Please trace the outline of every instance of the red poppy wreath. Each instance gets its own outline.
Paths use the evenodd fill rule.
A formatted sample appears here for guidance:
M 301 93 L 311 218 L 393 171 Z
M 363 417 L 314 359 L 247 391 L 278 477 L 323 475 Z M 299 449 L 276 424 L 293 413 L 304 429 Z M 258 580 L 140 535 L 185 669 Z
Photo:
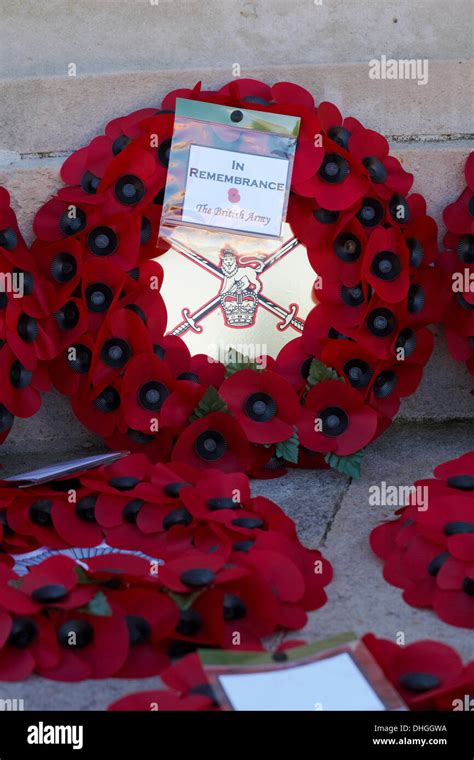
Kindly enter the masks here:
M 373 550 L 384 562 L 383 578 L 393 585 L 403 589 L 403 599 L 413 607 L 430 608 L 445 622 L 455 626 L 474 629 L 474 451 L 453 460 L 442 464 L 434 469 L 434 478 L 416 481 L 407 505 L 397 510 L 398 519 L 383 523 L 373 530 L 370 537 L 370 543 Z
M 413 178 L 389 152 L 388 140 L 351 117 L 343 118 L 335 105 L 325 101 L 316 106 L 311 94 L 296 84 L 279 83 L 271 87 L 255 80 L 234 80 L 217 91 L 202 91 L 201 85 L 167 94 L 160 108 L 142 109 L 108 123 L 103 134 L 65 160 L 60 174 L 66 185 L 38 211 L 34 223 L 35 240 L 29 252 L 22 240 L 5 191 L 1 197 L 0 265 L 5 273 L 24 272 L 27 289 L 22 300 L 3 293 L 0 302 L 0 412 L 0 434 L 4 439 L 15 417 L 35 414 L 49 382 L 69 397 L 77 418 L 114 448 L 144 452 L 152 462 L 181 461 L 201 467 L 243 471 L 266 478 L 283 473 L 286 464 L 311 467 L 328 465 L 357 477 L 364 448 L 388 427 L 403 397 L 415 392 L 434 343 L 428 324 L 439 319 L 436 225 L 419 194 L 410 194 Z M 213 361 L 203 354 L 193 355 L 183 340 L 167 333 L 167 308 L 159 292 L 164 273 L 158 259 L 168 246 L 157 244 L 177 98 L 299 117 L 301 124 L 292 174 L 287 220 L 296 239 L 307 249 L 309 261 L 321 286 L 299 337 L 287 342 L 278 354 L 254 365 Z M 156 147 L 149 135 L 160 136 Z
M 466 361 L 469 372 L 474 375 L 474 152 L 471 152 L 466 162 L 464 170 L 466 187 L 456 201 L 446 207 L 443 216 L 447 231 L 443 241 L 446 249 L 441 258 L 442 265 L 451 277 L 451 295 L 444 319 L 448 349 L 455 360 Z
M 134 454 L 110 465 L 21 490 L 5 480 L 0 485 L 0 680 L 19 680 L 35 672 L 52 679 L 72 681 L 90 678 L 151 676 L 159 673 L 172 659 L 204 646 L 262 650 L 262 638 L 280 630 L 294 630 L 305 626 L 308 611 L 322 607 L 327 599 L 324 588 L 332 579 L 332 567 L 319 551 L 305 548 L 297 537 L 295 525 L 275 503 L 261 496 L 253 497 L 245 474 L 191 468 L 185 464 L 152 465 L 143 454 Z

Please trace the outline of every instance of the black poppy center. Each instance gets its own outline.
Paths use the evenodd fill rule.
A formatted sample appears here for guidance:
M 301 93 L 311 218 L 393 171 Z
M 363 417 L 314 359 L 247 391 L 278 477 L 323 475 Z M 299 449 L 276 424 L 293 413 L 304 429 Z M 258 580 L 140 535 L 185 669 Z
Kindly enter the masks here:
M 243 528 L 250 529 L 256 529 L 264 527 L 264 522 L 261 518 L 253 517 L 243 517 L 232 520 L 232 525 Z
M 22 648 L 26 647 L 36 639 L 38 634 L 38 630 L 35 621 L 27 617 L 17 617 L 13 620 L 11 630 L 7 642 L 7 644 L 16 648 Z
M 68 301 L 55 315 L 58 324 L 61 329 L 66 330 L 72 329 L 77 326 L 80 318 L 80 313 L 77 304 L 73 301 Z
M 77 344 L 71 347 L 74 350 L 68 349 L 67 359 L 68 365 L 72 371 L 78 374 L 86 374 L 89 370 L 92 358 L 92 352 L 88 347 L 82 344 Z
M 0 247 L 12 252 L 16 247 L 18 242 L 17 236 L 15 232 L 12 228 L 6 228 L 0 231 Z
M 35 589 L 31 594 L 31 598 L 36 602 L 42 604 L 54 604 L 55 602 L 59 602 L 65 599 L 68 594 L 68 592 L 65 586 L 61 584 L 50 584 Z
M 75 508 L 76 515 L 79 519 L 85 522 L 94 523 L 95 521 L 95 507 L 97 499 L 97 495 L 89 494 L 78 501 Z
M 361 359 L 355 359 L 347 361 L 343 368 L 343 370 L 348 378 L 350 383 L 354 388 L 361 389 L 367 387 L 372 377 L 373 372 L 369 364 Z
M 40 499 L 32 503 L 29 508 L 29 516 L 32 522 L 39 526 L 44 527 L 52 525 L 51 511 L 52 507 L 52 501 L 45 499 Z
M 181 610 L 178 624 L 175 631 L 181 635 L 192 636 L 198 633 L 202 626 L 203 622 L 202 618 L 196 611 L 191 608 Z
M 222 434 L 216 431 L 209 430 L 202 433 L 198 436 L 195 442 L 195 449 L 198 456 L 207 461 L 214 461 L 220 458 L 224 455 L 226 448 L 226 442 Z
M 462 474 L 452 476 L 447 479 L 447 485 L 453 488 L 464 491 L 474 491 L 474 475 Z
M 97 256 L 109 256 L 115 251 L 118 245 L 118 237 L 115 231 L 109 227 L 105 226 L 99 226 L 90 231 L 87 238 L 87 246 L 92 253 Z
M 158 148 L 157 155 L 158 153 L 158 158 L 160 162 L 165 168 L 168 167 L 170 154 L 171 143 L 171 139 L 168 139 L 161 142 Z
M 312 211 L 313 215 L 321 224 L 327 224 L 327 225 L 335 223 L 339 219 L 340 212 L 326 209 L 320 208 Z
M 140 511 L 145 502 L 141 499 L 135 499 L 128 502 L 125 506 L 123 510 L 123 517 L 125 521 L 131 524 L 136 524 L 137 519 Z
M 81 179 L 81 186 L 84 192 L 88 194 L 94 194 L 96 193 L 100 183 L 100 178 L 89 171 L 86 171 Z
M 351 307 L 355 307 L 359 306 L 364 303 L 364 295 L 361 283 L 358 285 L 353 287 L 341 286 L 341 296 L 342 300 L 347 306 Z
M 384 217 L 384 212 L 382 204 L 377 199 L 371 198 L 365 198 L 356 216 L 363 226 L 368 227 L 374 227 L 382 221 Z
M 109 286 L 99 283 L 95 283 L 88 286 L 85 291 L 86 303 L 89 311 L 96 313 L 103 313 L 108 309 L 113 299 L 113 291 Z
M 408 293 L 408 311 L 413 314 L 416 314 L 422 311 L 425 303 L 425 294 L 422 288 L 419 284 L 414 283 L 410 287 Z
M 139 203 L 145 194 L 145 187 L 141 179 L 134 175 L 124 175 L 115 183 L 115 194 L 118 201 L 125 205 L 133 205 Z
M 450 556 L 449 552 L 444 552 L 434 557 L 429 563 L 428 566 L 428 572 L 430 576 L 435 577 L 439 571 L 446 561 Z
M 383 308 L 373 309 L 368 316 L 367 321 L 367 327 L 372 334 L 377 337 L 386 337 L 394 331 L 396 326 L 396 321 L 394 315 L 390 310 Z
M 326 155 L 318 172 L 321 179 L 330 184 L 334 184 L 343 182 L 349 174 L 350 170 L 348 161 L 343 157 L 336 153 L 331 153 Z
M 87 221 L 86 215 L 84 211 L 74 206 L 64 211 L 59 220 L 59 226 L 62 232 L 66 237 L 80 233 L 85 228 Z
M 187 526 L 191 524 L 193 520 L 192 516 L 188 510 L 184 507 L 180 507 L 173 510 L 167 514 L 162 523 L 164 530 L 168 530 L 177 525 Z
M 423 259 L 424 253 L 424 249 L 422 243 L 416 238 L 411 237 L 406 239 L 406 243 L 410 253 L 410 265 L 415 268 L 419 266 Z
M 462 237 L 459 241 L 457 248 L 457 253 L 461 261 L 466 264 L 474 264 L 474 235 L 469 234 Z
M 240 509 L 242 505 L 238 502 L 235 502 L 233 498 L 229 497 L 213 497 L 207 500 L 207 505 L 208 509 L 212 511 L 218 511 L 224 509 Z
M 345 149 L 348 149 L 348 145 L 351 133 L 348 129 L 342 126 L 333 126 L 329 128 L 328 133 L 329 138 L 334 142 Z
M 118 392 L 115 388 L 109 386 L 94 399 L 94 404 L 99 411 L 105 413 L 110 413 L 116 411 L 120 405 L 120 396 Z
M 132 646 L 144 643 L 150 639 L 152 631 L 150 624 L 146 619 L 140 616 L 132 615 L 126 615 L 125 620 L 128 630 L 129 638 L 129 642 Z
M 402 675 L 399 679 L 399 684 L 408 691 L 420 693 L 434 689 L 441 685 L 441 679 L 434 674 L 422 672 L 410 672 Z
M 4 405 L 0 403 L 0 433 L 6 432 L 8 430 L 12 427 L 14 420 L 14 416 L 6 409 Z
M 112 153 L 117 156 L 131 141 L 131 139 L 125 135 L 121 135 L 115 139 L 112 145 Z
M 169 483 L 164 486 L 164 491 L 165 495 L 171 498 L 178 498 L 183 487 L 187 487 L 191 485 L 189 482 L 183 481 L 178 481 L 176 482 Z
M 474 578 L 470 578 L 466 577 L 463 582 L 463 588 L 462 586 L 464 593 L 465 593 L 470 596 L 474 596 Z
M 321 420 L 323 434 L 332 437 L 336 437 L 344 433 L 348 426 L 349 422 L 348 416 L 345 411 L 337 407 L 327 407 L 321 411 L 319 416 Z
M 101 349 L 101 359 L 109 367 L 118 369 L 124 367 L 129 360 L 132 354 L 132 350 L 129 344 L 121 338 L 114 337 L 106 341 L 105 341 Z
M 343 233 L 338 235 L 334 242 L 333 247 L 336 256 L 343 261 L 348 262 L 352 262 L 357 260 L 361 254 L 362 250 L 362 246 L 361 243 L 357 237 L 350 233 Z
M 31 343 L 35 341 L 38 336 L 39 332 L 38 324 L 35 318 L 31 317 L 24 313 L 22 313 L 18 320 L 17 327 L 17 331 L 20 338 L 27 343 Z
M 112 487 L 120 491 L 127 491 L 132 489 L 140 483 L 140 479 L 132 476 L 119 476 L 111 478 L 107 483 Z
M 387 171 L 383 163 L 379 159 L 375 157 L 369 156 L 370 157 L 365 157 L 362 161 L 368 172 L 370 179 L 376 184 L 385 182 L 387 175 Z
M 445 524 L 443 531 L 444 535 L 451 536 L 461 534 L 470 534 L 474 533 L 474 522 L 462 521 L 452 521 Z
M 374 382 L 374 394 L 376 398 L 387 398 L 394 392 L 397 382 L 396 374 L 391 370 L 386 370 L 377 375 Z
M 94 630 L 92 625 L 87 621 L 79 619 L 76 620 L 72 619 L 62 624 L 59 629 L 57 635 L 59 643 L 65 648 L 78 649 L 86 648 L 94 639 Z
M 32 377 L 32 372 L 28 370 L 22 365 L 20 361 L 16 360 L 10 367 L 9 377 L 11 385 L 15 388 L 19 390 L 26 388 L 30 384 Z
M 245 404 L 245 411 L 248 417 L 257 422 L 266 422 L 270 420 L 275 416 L 277 409 L 276 403 L 272 397 L 265 393 L 259 392 L 260 393 L 255 393 L 248 397 Z
M 403 224 L 407 222 L 410 216 L 410 209 L 407 201 L 405 197 L 398 194 L 394 194 L 391 198 L 389 202 L 389 210 L 392 217 L 394 221 L 400 224 Z
M 215 573 L 211 570 L 207 568 L 195 568 L 184 571 L 180 576 L 181 583 L 194 588 L 198 588 L 206 586 L 213 582 L 215 578 Z
M 51 265 L 51 271 L 53 279 L 57 282 L 62 283 L 66 283 L 73 279 L 77 272 L 77 263 L 75 257 L 67 252 L 57 254 L 52 260 Z
M 397 338 L 396 345 L 396 349 L 403 348 L 404 352 L 404 358 L 408 358 L 415 351 L 417 343 L 417 339 L 415 331 L 410 328 L 404 328 L 399 334 Z
M 398 277 L 401 271 L 401 265 L 399 256 L 395 253 L 391 251 L 385 250 L 386 251 L 381 251 L 374 256 L 371 266 L 371 272 L 377 277 L 385 281 L 391 281 Z
M 235 594 L 227 593 L 224 594 L 223 611 L 224 621 L 232 621 L 239 620 L 245 617 L 247 610 L 245 603 Z
M 141 386 L 138 392 L 138 399 L 141 406 L 145 409 L 151 411 L 159 411 L 170 392 L 164 384 L 158 381 L 150 381 Z

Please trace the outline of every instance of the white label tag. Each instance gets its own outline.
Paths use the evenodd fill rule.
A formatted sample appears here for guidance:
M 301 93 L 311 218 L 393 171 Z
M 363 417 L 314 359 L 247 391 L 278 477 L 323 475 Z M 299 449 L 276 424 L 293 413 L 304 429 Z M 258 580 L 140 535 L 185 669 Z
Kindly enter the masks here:
M 281 232 L 289 172 L 289 162 L 288 158 L 264 156 L 191 144 L 189 154 L 182 217 L 183 222 L 196 225 L 223 229 L 257 235 L 279 237 Z
M 218 676 L 221 685 L 235 710 L 268 711 L 289 710 L 293 711 L 366 710 L 382 711 L 386 708 L 349 653 L 340 654 L 307 664 L 264 672 L 237 674 L 226 674 Z

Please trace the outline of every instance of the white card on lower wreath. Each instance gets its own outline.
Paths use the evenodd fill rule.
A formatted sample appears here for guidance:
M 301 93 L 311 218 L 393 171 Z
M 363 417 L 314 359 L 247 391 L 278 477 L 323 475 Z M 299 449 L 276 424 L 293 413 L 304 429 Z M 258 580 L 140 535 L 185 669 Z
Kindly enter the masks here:
M 222 674 L 218 676 L 218 680 L 234 710 L 267 711 L 363 710 L 380 711 L 387 709 L 349 653 L 343 653 L 305 664 L 262 672 Z

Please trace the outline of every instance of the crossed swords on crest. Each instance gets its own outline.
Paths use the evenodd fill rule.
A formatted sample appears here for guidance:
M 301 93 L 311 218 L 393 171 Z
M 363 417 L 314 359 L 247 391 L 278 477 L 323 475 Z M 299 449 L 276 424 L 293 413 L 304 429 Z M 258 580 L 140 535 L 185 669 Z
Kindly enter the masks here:
M 291 304 L 288 311 L 261 293 L 256 294 L 259 304 L 281 320 L 277 325 L 279 330 L 283 331 L 290 325 L 302 333 L 304 326 L 304 321 L 296 317 L 299 305 Z M 191 314 L 190 309 L 184 308 L 182 312 L 184 320 L 170 333 L 175 336 L 181 336 L 190 329 L 197 333 L 201 333 L 203 328 L 198 323 L 220 306 L 221 302 L 221 292 L 215 298 Z M 225 280 L 225 275 L 218 266 L 179 241 L 173 240 L 171 245 L 176 251 L 221 279 Z M 298 246 L 300 241 L 296 238 L 292 238 L 284 244 L 276 251 L 264 260 L 262 268 L 259 272 L 259 275 L 268 269 Z

